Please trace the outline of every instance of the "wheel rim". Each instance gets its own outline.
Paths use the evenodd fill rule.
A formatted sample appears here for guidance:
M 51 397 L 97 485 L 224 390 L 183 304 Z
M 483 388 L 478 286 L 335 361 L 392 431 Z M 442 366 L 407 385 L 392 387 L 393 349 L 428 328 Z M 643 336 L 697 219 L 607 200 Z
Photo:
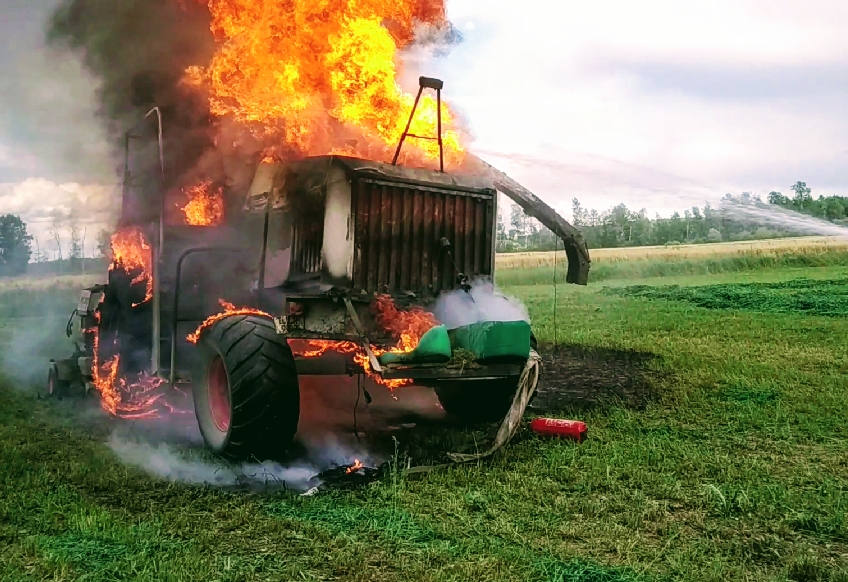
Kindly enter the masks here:
M 212 419 L 215 425 L 220 431 L 224 432 L 228 431 L 230 425 L 231 417 L 230 389 L 228 377 L 222 358 L 216 355 L 209 364 L 208 379 L 208 385 L 209 403 Z

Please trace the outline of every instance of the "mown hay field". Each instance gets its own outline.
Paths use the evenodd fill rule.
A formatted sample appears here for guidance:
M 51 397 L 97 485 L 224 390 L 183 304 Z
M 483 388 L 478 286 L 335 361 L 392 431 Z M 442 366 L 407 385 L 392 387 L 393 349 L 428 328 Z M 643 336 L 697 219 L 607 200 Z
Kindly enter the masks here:
M 640 247 L 590 250 L 591 266 L 589 277 L 589 284 L 614 284 L 618 281 L 680 276 L 702 276 L 729 273 L 751 272 L 763 269 L 789 269 L 848 265 L 848 240 L 834 237 L 804 237 L 798 238 L 743 242 L 657 247 Z M 500 254 L 496 257 L 496 281 L 502 286 L 527 285 L 551 285 L 555 279 L 559 284 L 565 281 L 567 262 L 564 252 Z
M 591 261 L 595 264 L 630 262 L 643 260 L 676 262 L 694 259 L 711 259 L 750 255 L 811 254 L 848 251 L 848 238 L 819 236 L 702 244 L 634 247 L 594 249 L 590 250 Z M 502 269 L 552 266 L 555 258 L 558 263 L 565 264 L 566 258 L 563 250 L 557 253 L 551 252 L 510 253 L 497 254 L 496 267 Z
M 39 277 L 22 276 L 18 277 L 0 278 L 0 292 L 29 291 L 37 291 L 60 288 L 82 288 L 100 283 L 104 283 L 106 279 L 106 272 L 102 273 L 81 275 L 54 275 Z

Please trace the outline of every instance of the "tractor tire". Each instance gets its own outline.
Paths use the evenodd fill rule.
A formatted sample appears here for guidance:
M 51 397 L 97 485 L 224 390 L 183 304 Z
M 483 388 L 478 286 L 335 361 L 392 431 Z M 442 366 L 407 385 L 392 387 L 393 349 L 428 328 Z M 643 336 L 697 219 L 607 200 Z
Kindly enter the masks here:
M 47 384 L 45 391 L 45 397 L 50 398 L 61 398 L 67 395 L 70 387 L 70 382 L 59 380 L 59 373 L 57 365 L 53 364 L 49 368 Z
M 300 396 L 298 378 L 293 354 L 285 338 L 277 334 L 272 321 L 262 317 L 239 315 L 225 318 L 215 324 L 201 336 L 198 347 L 200 351 L 192 375 L 195 412 L 205 443 L 213 452 L 230 460 L 241 460 L 253 457 L 260 460 L 281 458 L 292 443 L 299 421 Z
M 466 424 L 489 422 L 495 422 L 503 419 L 511 406 L 517 389 L 518 378 L 507 378 L 494 380 L 474 380 L 441 382 L 433 388 L 441 405 L 449 417 Z

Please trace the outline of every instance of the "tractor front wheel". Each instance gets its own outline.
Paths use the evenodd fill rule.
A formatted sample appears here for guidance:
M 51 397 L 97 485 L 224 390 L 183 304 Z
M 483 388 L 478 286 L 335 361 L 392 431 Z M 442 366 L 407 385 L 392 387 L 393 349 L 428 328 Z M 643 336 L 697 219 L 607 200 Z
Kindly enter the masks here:
M 49 369 L 45 396 L 49 398 L 61 398 L 67 395 L 68 390 L 70 386 L 69 382 L 60 380 L 58 367 L 56 364 L 52 364 Z
M 298 379 L 293 354 L 285 338 L 278 335 L 271 320 L 260 317 L 239 315 L 225 318 L 214 325 L 202 335 L 198 345 L 200 352 L 192 375 L 195 412 L 205 442 L 212 451 L 231 460 L 240 460 L 252 457 L 259 459 L 278 459 L 289 448 L 297 430 L 300 400 Z

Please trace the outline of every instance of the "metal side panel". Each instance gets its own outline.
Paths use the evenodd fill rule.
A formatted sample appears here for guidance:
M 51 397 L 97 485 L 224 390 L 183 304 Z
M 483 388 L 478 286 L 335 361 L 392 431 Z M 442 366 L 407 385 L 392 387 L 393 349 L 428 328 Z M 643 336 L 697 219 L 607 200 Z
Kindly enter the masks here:
M 384 292 L 401 295 L 411 292 L 418 294 L 434 294 L 455 288 L 455 273 L 449 258 L 441 249 L 440 240 L 444 237 L 450 241 L 452 253 L 458 269 L 471 278 L 492 274 L 494 245 L 492 220 L 495 212 L 494 193 L 467 192 L 361 178 L 354 183 L 353 204 L 354 240 L 353 290 L 369 293 Z

